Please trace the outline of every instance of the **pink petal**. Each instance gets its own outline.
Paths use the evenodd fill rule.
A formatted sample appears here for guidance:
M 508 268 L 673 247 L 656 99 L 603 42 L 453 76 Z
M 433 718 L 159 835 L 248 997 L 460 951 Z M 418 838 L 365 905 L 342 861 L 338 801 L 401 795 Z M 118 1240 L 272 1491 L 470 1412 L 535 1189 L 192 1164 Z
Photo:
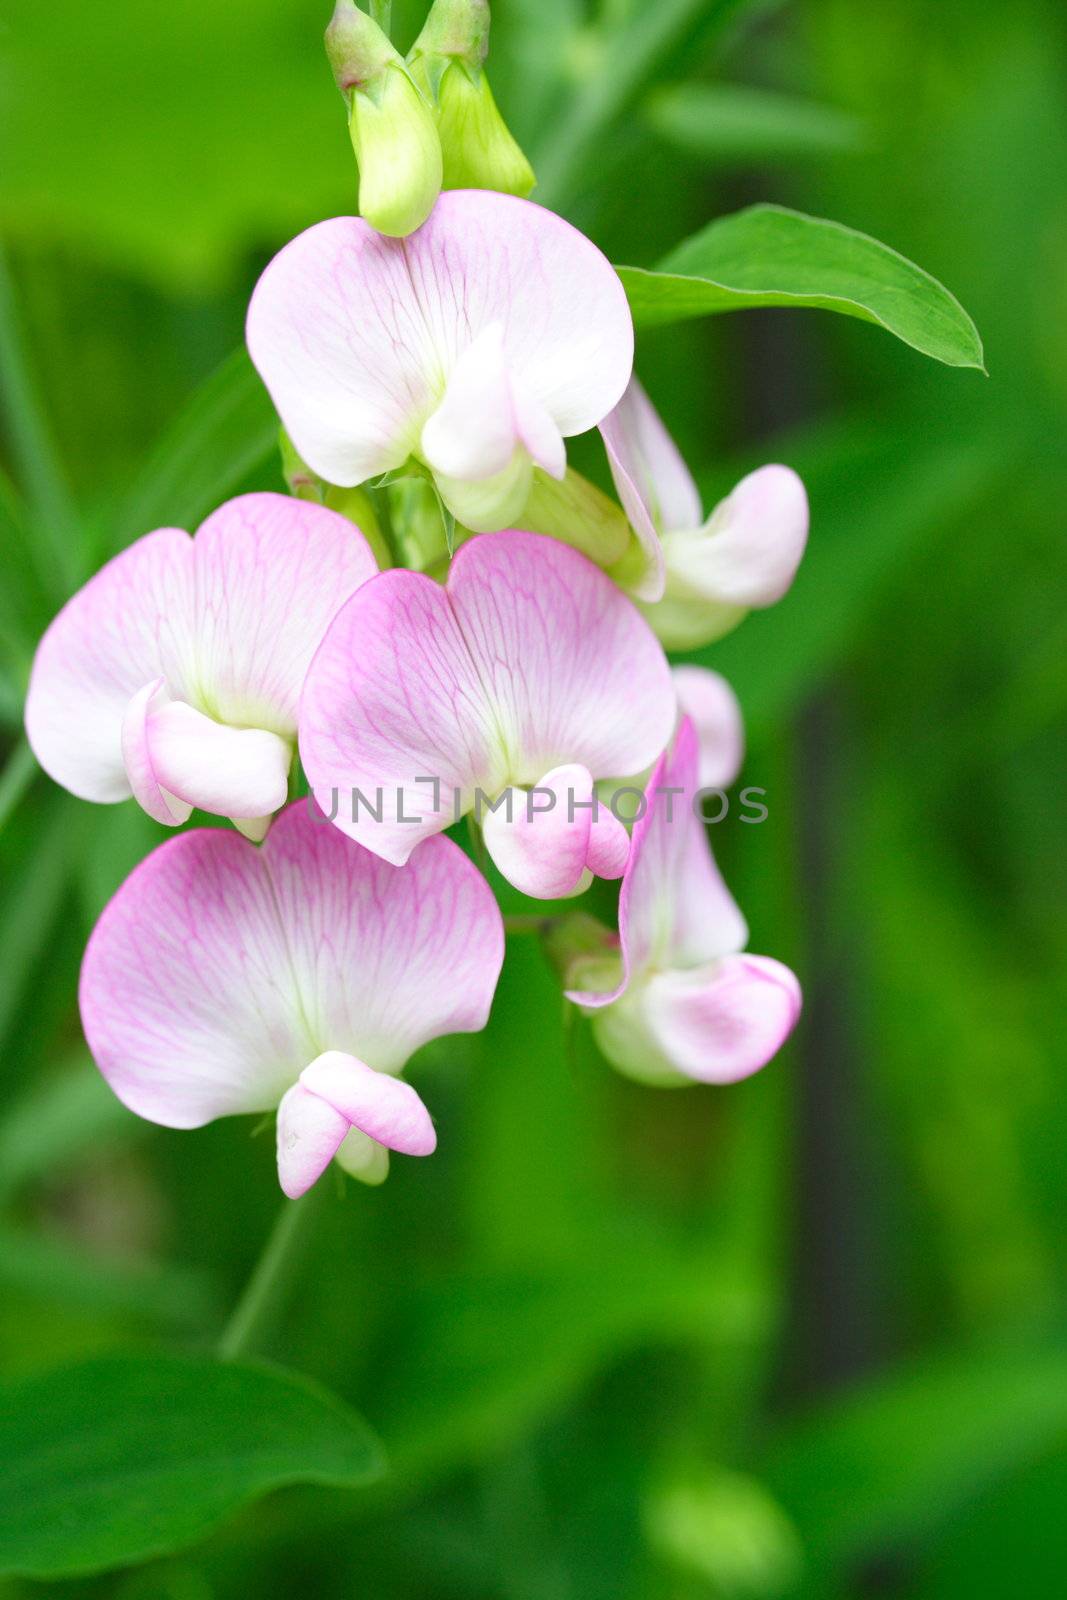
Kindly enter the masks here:
M 671 541 L 668 559 L 672 580 L 682 583 L 687 589 L 716 603 L 747 608 L 768 606 L 779 600 L 789 589 L 804 552 L 808 531 L 808 509 L 806 493 L 799 477 L 788 467 L 771 464 L 747 475 L 715 510 L 704 529 Z
M 330 1104 L 346 1118 L 347 1122 L 388 1148 L 413 1156 L 424 1156 L 433 1152 L 437 1142 L 436 1133 L 428 1111 L 415 1090 L 401 1079 L 374 1070 L 355 1058 L 337 1051 L 329 1051 L 305 1068 L 300 1080 L 304 1087 Z
M 225 780 L 217 797 L 222 814 L 240 815 L 229 803 L 261 804 L 264 792 L 280 803 L 277 775 L 283 756 L 278 740 L 295 740 L 297 705 L 307 665 L 331 617 L 346 596 L 378 569 L 364 538 L 347 519 L 318 506 L 271 493 L 232 500 L 209 518 L 194 538 L 170 528 L 148 535 L 107 565 L 69 602 L 47 631 L 37 651 L 26 706 L 27 735 L 42 764 L 54 778 L 83 798 L 115 802 L 134 792 L 151 816 L 168 823 L 189 815 L 160 792 L 168 777 L 155 773 L 155 762 L 199 774 L 183 798 L 212 809 L 210 770 L 220 759 L 240 777 L 241 795 L 231 796 Z M 247 782 L 251 754 L 272 769 L 271 780 Z M 154 753 L 149 753 L 149 704 L 153 695 Z M 226 739 L 222 723 L 249 736 Z M 194 727 L 204 735 L 203 750 L 194 751 Z
M 288 1198 L 297 1199 L 313 1186 L 337 1153 L 349 1132 L 349 1121 L 329 1103 L 297 1082 L 285 1093 L 278 1107 L 276 1131 L 277 1164 L 280 1185 Z
M 747 939 L 747 925 L 717 870 L 707 839 L 706 830 L 694 807 L 698 789 L 698 747 L 692 723 L 683 718 L 671 750 L 659 760 L 645 788 L 646 806 L 633 826 L 630 850 L 619 899 L 619 925 L 622 978 L 610 991 L 569 991 L 569 997 L 585 1007 L 602 1007 L 617 1001 L 633 979 L 648 970 L 693 966 L 742 949 Z
M 616 408 L 600 426 L 616 490 L 645 557 L 645 571 L 632 586 L 634 594 L 646 601 L 660 600 L 664 586 L 664 566 L 661 535 L 678 529 L 697 528 L 703 519 L 698 491 L 680 454 L 642 386 L 634 376 Z
M 107 564 L 66 604 L 43 636 L 34 658 L 24 714 L 28 739 L 42 767 L 56 781 L 82 799 L 113 803 L 131 795 L 122 752 L 122 723 L 133 696 L 168 673 L 186 674 L 193 603 L 190 535 L 176 529 L 163 529 L 145 536 Z
M 701 787 L 727 789 L 738 776 L 744 756 L 744 732 L 741 708 L 733 689 L 722 675 L 695 665 L 681 665 L 671 669 L 681 714 L 689 717 L 693 724 L 698 744 L 698 780 Z
M 193 806 L 163 788 L 154 764 L 150 735 L 151 723 L 158 708 L 168 703 L 163 678 L 156 678 L 141 689 L 129 701 L 121 726 L 121 752 L 129 787 L 138 802 L 148 815 L 165 826 L 176 826 L 187 821 Z
M 402 873 L 388 867 L 296 803 L 280 814 L 261 849 L 227 831 L 197 829 L 167 842 L 138 867 L 103 912 L 89 942 L 82 968 L 80 1000 L 84 1032 L 97 1064 L 121 1100 L 141 1116 L 174 1127 L 195 1127 L 223 1114 L 269 1110 L 324 1051 L 340 1050 L 385 1072 L 397 1072 L 415 1049 L 431 1038 L 484 1027 L 503 956 L 502 923 L 490 890 L 470 860 L 448 839 L 429 840 Z
M 383 574 L 354 595 L 331 626 L 308 675 L 301 712 L 301 754 L 309 781 L 328 815 L 332 790 L 340 796 L 337 825 L 390 862 L 403 863 L 419 839 L 444 828 L 473 806 L 476 788 L 493 800 L 511 784 L 529 788 L 558 765 L 580 764 L 596 779 L 646 767 L 662 749 L 675 717 L 674 694 L 663 652 L 632 604 L 592 562 L 553 539 L 511 531 L 472 539 L 459 550 L 444 590 L 425 577 L 399 570 Z M 380 823 L 363 806 L 354 818 L 349 795 L 353 786 L 384 810 Z
M 725 957 L 711 969 L 664 972 L 649 979 L 642 998 L 643 1017 L 652 1038 L 671 1065 L 685 1077 L 708 1083 L 732 1083 L 755 1073 L 776 1054 L 794 1028 L 801 1009 L 801 990 L 793 973 L 782 964 L 769 958 L 744 954 Z
M 573 764 L 560 767 L 544 775 L 532 790 L 511 789 L 508 804 L 484 814 L 483 829 L 486 846 L 497 868 L 520 892 L 541 900 L 568 897 L 579 888 L 589 853 L 593 780 L 587 769 Z
M 529 202 L 484 190 L 443 193 L 425 225 L 405 240 L 384 239 L 359 219 L 341 218 L 318 224 L 287 245 L 265 270 L 253 295 L 246 328 L 250 353 L 301 456 L 327 481 L 351 486 L 398 466 L 418 449 L 424 426 L 443 398 L 445 385 L 463 352 L 494 324 L 501 325 L 505 368 L 565 437 L 594 427 L 619 400 L 631 372 L 633 346 L 632 324 L 621 283 L 601 252 L 563 220 Z

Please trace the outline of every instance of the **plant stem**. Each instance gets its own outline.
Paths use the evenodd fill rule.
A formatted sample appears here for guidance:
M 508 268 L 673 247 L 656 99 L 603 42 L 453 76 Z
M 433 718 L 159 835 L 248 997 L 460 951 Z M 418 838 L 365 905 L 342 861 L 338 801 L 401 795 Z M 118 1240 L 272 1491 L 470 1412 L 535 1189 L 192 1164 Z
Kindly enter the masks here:
M 221 1359 L 232 1359 L 248 1354 L 262 1341 L 279 1309 L 298 1262 L 298 1250 L 318 1201 L 313 1191 L 300 1199 L 285 1201 L 249 1280 L 222 1332 L 216 1349 Z

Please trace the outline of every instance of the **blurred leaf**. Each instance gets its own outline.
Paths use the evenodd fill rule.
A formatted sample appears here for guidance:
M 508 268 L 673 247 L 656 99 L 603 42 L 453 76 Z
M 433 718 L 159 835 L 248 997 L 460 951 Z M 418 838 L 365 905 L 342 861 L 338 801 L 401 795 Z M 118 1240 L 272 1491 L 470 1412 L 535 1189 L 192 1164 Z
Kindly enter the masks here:
M 44 1301 L 52 1308 L 87 1310 L 96 1313 L 123 1313 L 150 1324 L 198 1331 L 218 1318 L 219 1307 L 209 1279 L 199 1272 L 103 1253 L 88 1253 L 83 1243 L 48 1237 L 0 1226 L 0 1282 L 6 1294 L 29 1294 Z
M 669 86 L 655 91 L 646 102 L 645 113 L 652 131 L 679 149 L 708 162 L 760 164 L 766 161 L 803 159 L 859 150 L 863 142 L 863 127 L 856 118 L 836 108 L 768 90 L 739 85 L 690 83 Z
M 0 968 L 0 1041 L 6 1036 L 25 987 L 43 950 L 60 910 L 86 823 L 76 804 L 65 796 L 55 796 L 46 822 L 38 829 L 34 849 L 18 879 L 9 889 L 0 910 L 0 943 L 6 954 Z
M 664 61 L 700 31 L 725 29 L 738 14 L 757 7 L 759 0 L 656 0 L 656 4 L 638 4 L 625 23 L 586 41 L 570 99 L 561 115 L 552 122 L 532 154 L 538 181 L 536 200 L 557 209 L 575 186 L 587 180 L 586 165 L 597 144 L 618 117 L 624 113 Z
M 382 1471 L 377 1445 L 361 1419 L 335 1397 L 303 1377 L 264 1366 L 167 1355 L 98 1358 L 8 1386 L 0 1410 L 0 1573 L 48 1578 L 99 1571 L 174 1551 L 201 1537 L 231 1511 L 281 1485 L 300 1482 L 357 1488 Z
M 718 1271 L 705 1257 L 682 1258 L 666 1239 L 630 1236 L 613 1244 L 605 1227 L 600 1228 L 596 1253 L 551 1271 L 473 1272 L 421 1283 L 398 1298 L 388 1332 L 389 1365 L 380 1364 L 375 1387 L 382 1408 L 376 1413 L 391 1459 L 403 1473 L 435 1471 L 498 1447 L 587 1382 L 604 1363 L 644 1344 L 680 1341 L 731 1345 L 763 1335 L 767 1308 L 745 1274 Z
M 0 1123 L 0 1204 L 28 1181 L 54 1167 L 66 1165 L 74 1157 L 119 1132 L 131 1137 L 139 1135 L 147 1126 L 120 1103 L 85 1050 L 77 1052 L 74 1062 L 44 1081 L 35 1084 L 10 1108 Z
M 40 771 L 26 738 L 20 735 L 0 773 L 0 831 L 4 827 L 9 818 L 19 805 Z
M 882 243 L 840 224 L 771 205 L 758 205 L 716 220 L 672 251 L 655 271 L 626 267 L 619 269 L 638 326 L 675 322 L 702 315 L 762 306 L 794 306 L 827 309 L 879 325 L 915 349 L 949 365 L 984 369 L 981 341 L 974 324 L 955 298 L 931 276 Z
M 4 168 L 0 226 L 76 244 L 179 289 L 216 281 L 232 271 L 244 251 L 266 238 L 282 237 L 352 204 L 355 176 L 343 115 L 322 50 L 322 29 L 331 9 L 296 0 L 229 0 L 224 6 L 197 0 L 145 9 L 135 0 L 114 0 L 87 8 L 80 0 L 7 0 L 0 43 L 0 82 L 3 88 Z
M 270 455 L 277 445 L 278 425 L 270 400 L 244 349 L 239 347 L 205 383 L 152 452 L 113 517 L 115 548 L 157 527 L 167 525 L 192 529 Z
M 1067 1353 L 1057 1350 L 946 1359 L 877 1381 L 837 1400 L 786 1428 L 765 1459 L 763 1477 L 800 1530 L 811 1572 L 824 1581 L 829 1569 L 912 1539 L 946 1521 L 989 1486 L 1013 1474 L 1067 1438 Z
M 811 505 L 813 531 L 792 591 L 774 608 L 749 616 L 735 632 L 700 655 L 700 659 L 724 673 L 738 689 L 750 725 L 764 725 L 787 712 L 843 659 L 862 635 L 866 620 L 886 585 L 900 581 L 919 541 L 961 521 L 1017 459 L 1018 441 L 1001 426 L 995 431 L 912 417 L 884 418 L 876 425 L 857 420 L 777 442 L 775 448 L 805 479 Z

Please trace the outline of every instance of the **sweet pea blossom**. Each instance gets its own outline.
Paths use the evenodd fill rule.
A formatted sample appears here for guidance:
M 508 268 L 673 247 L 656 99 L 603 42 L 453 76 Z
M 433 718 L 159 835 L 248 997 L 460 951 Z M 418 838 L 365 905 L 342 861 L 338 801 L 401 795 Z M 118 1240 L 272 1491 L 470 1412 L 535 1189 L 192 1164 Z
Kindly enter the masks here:
M 430 1039 L 484 1027 L 503 958 L 502 920 L 487 884 L 462 851 L 444 837 L 425 840 L 402 871 L 384 864 L 297 802 L 283 811 L 261 848 L 223 830 L 192 830 L 162 844 L 135 870 L 103 911 L 83 960 L 79 997 L 84 1032 L 95 1061 L 119 1099 L 139 1116 L 171 1128 L 195 1128 L 226 1115 L 277 1111 L 277 1163 L 282 1190 L 296 1198 L 313 1184 L 333 1158 L 349 1173 L 374 1184 L 386 1176 L 389 1149 L 420 1156 L 433 1152 L 437 1135 L 416 1090 L 398 1077 L 412 1053 Z
M 508 531 L 472 539 L 459 550 L 444 587 L 421 574 L 397 569 L 382 574 L 352 596 L 330 626 L 308 673 L 301 708 L 300 757 L 319 804 L 336 825 L 391 863 L 405 863 L 417 843 L 473 810 L 495 864 L 517 888 L 541 899 L 564 897 L 585 886 L 589 874 L 619 877 L 630 848 L 625 826 L 593 794 L 596 779 L 647 769 L 670 738 L 676 714 L 676 697 L 662 648 L 634 606 L 596 565 L 565 545 L 539 535 Z
M 271 814 L 286 802 L 300 692 L 311 657 L 337 607 L 378 569 L 370 549 L 352 522 L 319 506 L 268 492 L 237 497 L 214 512 L 193 537 L 175 527 L 152 531 L 113 559 L 69 601 L 47 630 L 35 655 L 24 714 L 29 743 L 48 774 L 78 797 L 106 804 L 135 796 L 145 811 L 163 825 L 179 825 L 195 807 L 231 818 L 251 837 L 263 837 Z
M 684 718 L 671 751 L 659 760 L 646 789 L 646 809 L 634 824 L 632 848 L 620 891 L 618 939 L 615 954 L 587 957 L 573 972 L 568 998 L 592 1012 L 594 1031 L 603 1053 L 622 1073 L 650 1084 L 725 1083 L 745 1078 L 767 1063 L 788 1037 L 800 1013 L 801 997 L 796 977 L 777 960 L 744 952 L 748 929 L 714 862 L 695 802 L 699 791 L 697 738 L 691 722 Z
M 728 788 L 739 775 L 744 755 L 744 732 L 741 708 L 733 689 L 722 675 L 694 664 L 685 664 L 672 667 L 672 678 L 677 696 L 680 716 L 689 718 L 692 723 L 698 750 L 698 780 L 700 787 L 721 790 Z
M 512 524 L 529 495 L 535 466 L 561 480 L 566 468 L 565 438 L 596 426 L 618 402 L 631 375 L 633 325 L 621 282 L 601 251 L 565 221 L 529 201 L 489 191 L 457 190 L 442 194 L 424 225 L 404 240 L 382 237 L 360 218 L 337 218 L 317 224 L 286 245 L 263 272 L 252 298 L 247 321 L 248 350 L 301 457 L 327 482 L 349 487 L 414 464 L 431 474 L 441 497 L 462 525 L 475 531 L 496 531 Z
M 621 582 L 644 604 L 656 633 L 669 649 L 689 649 L 714 641 L 735 627 L 750 609 L 766 607 L 781 599 L 790 587 L 806 545 L 808 529 L 807 497 L 800 479 L 788 466 L 768 465 L 748 474 L 705 520 L 698 490 L 679 452 L 638 380 L 632 379 L 622 401 L 600 426 L 616 488 L 636 538 L 635 550 L 616 572 Z

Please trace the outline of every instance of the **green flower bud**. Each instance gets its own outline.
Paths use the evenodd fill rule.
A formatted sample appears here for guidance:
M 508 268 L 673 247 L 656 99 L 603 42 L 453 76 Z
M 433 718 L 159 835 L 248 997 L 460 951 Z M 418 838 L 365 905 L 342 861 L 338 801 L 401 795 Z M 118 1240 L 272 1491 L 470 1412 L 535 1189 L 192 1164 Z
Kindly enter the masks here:
M 484 69 L 490 23 L 488 0 L 435 0 L 423 29 L 411 51 L 409 61 L 414 77 L 435 107 L 443 160 L 443 188 L 489 188 L 525 197 L 534 187 L 535 175 L 498 111 Z
M 596 919 L 584 912 L 574 912 L 546 921 L 544 940 L 545 953 L 556 970 L 565 989 L 611 990 L 621 978 L 622 970 L 617 936 Z
M 324 481 L 307 465 L 297 451 L 285 428 L 278 430 L 282 472 L 290 494 L 297 498 L 318 503 L 323 502 L 327 486 Z
M 395 237 L 406 236 L 424 223 L 442 187 L 442 154 L 434 113 L 404 62 L 380 27 L 350 0 L 339 0 L 326 34 L 326 49 L 339 87 L 349 106 L 349 130 L 359 169 L 359 207 L 361 215 L 380 232 Z

